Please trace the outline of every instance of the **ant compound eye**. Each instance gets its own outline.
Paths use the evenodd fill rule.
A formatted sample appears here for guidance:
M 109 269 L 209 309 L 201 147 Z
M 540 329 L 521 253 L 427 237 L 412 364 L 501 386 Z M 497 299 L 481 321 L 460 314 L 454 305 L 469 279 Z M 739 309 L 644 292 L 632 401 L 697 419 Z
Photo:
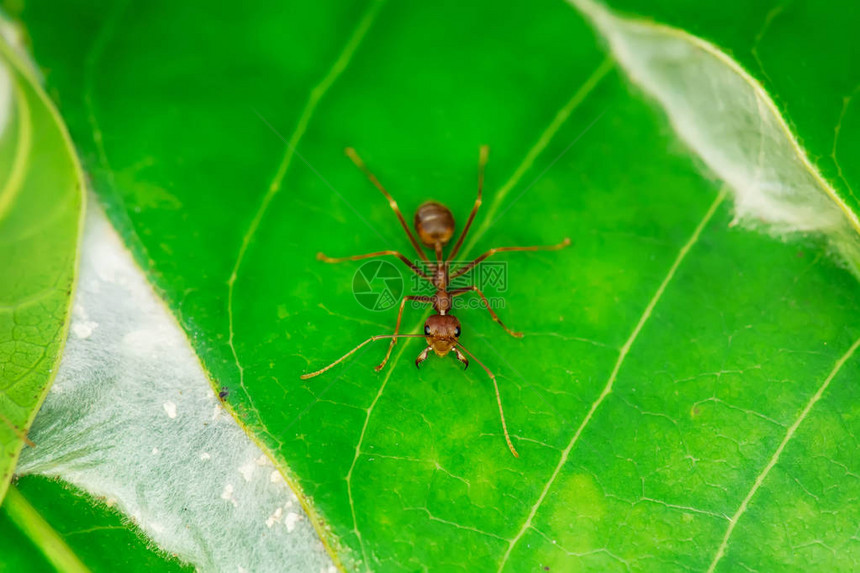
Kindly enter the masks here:
M 461 329 L 458 325 L 458 327 L 456 327 L 455 334 L 456 337 L 459 337 L 461 333 Z
M 429 336 L 430 334 L 430 327 L 426 325 L 425 324 L 424 330 L 424 334 Z

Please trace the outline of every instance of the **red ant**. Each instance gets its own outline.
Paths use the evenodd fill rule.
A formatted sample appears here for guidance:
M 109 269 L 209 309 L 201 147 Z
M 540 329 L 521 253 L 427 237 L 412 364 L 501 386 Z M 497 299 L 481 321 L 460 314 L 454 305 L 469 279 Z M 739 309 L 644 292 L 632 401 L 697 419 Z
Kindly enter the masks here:
M 480 148 L 477 198 L 463 230 L 447 257 L 443 259 L 443 248 L 453 238 L 455 223 L 451 211 L 439 202 L 429 201 L 419 206 L 414 218 L 415 229 L 423 245 L 435 252 L 435 263 L 430 261 L 408 226 L 396 202 L 365 165 L 353 148 L 347 148 L 346 153 L 355 164 L 384 195 L 421 259 L 427 264 L 429 275 L 398 251 L 389 250 L 342 258 L 330 258 L 319 252 L 316 258 L 329 264 L 389 255 L 397 257 L 419 276 L 430 282 L 436 291 L 434 296 L 405 296 L 401 301 L 394 334 L 372 336 L 339 359 L 318 371 L 300 376 L 306 379 L 322 374 L 345 359 L 370 342 L 387 338 L 392 339 L 384 359 L 374 370 L 379 371 L 385 366 L 398 339 L 424 337 L 428 345 L 415 360 L 416 368 L 427 358 L 432 349 L 440 358 L 452 351 L 456 357 L 467 369 L 469 361 L 463 352 L 475 360 L 487 373 L 494 383 L 505 439 L 512 454 L 519 457 L 508 434 L 497 381 L 493 373 L 476 357 L 459 342 L 461 327 L 459 320 L 450 313 L 454 297 L 473 291 L 481 297 L 492 318 L 513 337 L 521 338 L 523 334 L 507 328 L 492 309 L 485 295 L 475 286 L 446 290 L 451 281 L 464 274 L 497 252 L 518 251 L 557 250 L 570 245 L 568 237 L 558 244 L 549 246 L 503 247 L 491 249 L 474 260 L 451 271 L 449 267 L 462 244 L 481 204 L 484 173 L 489 151 L 487 145 Z M 398 334 L 405 303 L 409 300 L 425 304 L 432 304 L 435 314 L 428 317 L 424 327 L 424 334 Z

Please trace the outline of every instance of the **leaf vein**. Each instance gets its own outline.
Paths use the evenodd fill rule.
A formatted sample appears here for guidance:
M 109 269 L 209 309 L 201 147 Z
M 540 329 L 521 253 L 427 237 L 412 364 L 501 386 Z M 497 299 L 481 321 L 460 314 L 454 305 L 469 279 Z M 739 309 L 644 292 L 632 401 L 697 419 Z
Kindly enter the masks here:
M 722 189 L 687 242 L 680 250 L 678 255 L 654 295 L 651 299 L 629 337 L 620 350 L 618 357 L 606 384 L 598 398 L 594 401 L 585 417 L 567 446 L 563 451 L 554 470 L 518 533 L 512 540 L 498 567 L 499 573 L 503 570 L 513 550 L 528 529 L 532 527 L 532 523 L 534 518 L 577 442 L 596 411 L 611 392 L 618 373 L 628 353 L 661 297 L 688 253 L 693 246 L 698 240 L 703 230 L 726 197 L 726 190 Z
M 831 382 L 854 353 L 860 345 L 859 337 L 850 347 L 836 362 L 833 368 L 806 405 L 792 425 L 788 428 L 784 437 L 766 465 L 756 478 L 752 486 L 734 514 L 729 520 L 729 524 L 715 555 L 708 569 L 708 573 L 713 572 L 725 553 L 728 543 L 737 523 L 747 509 L 750 502 L 765 481 L 769 473 L 778 462 L 780 457 L 786 446 L 793 437 L 799 427 L 807 417 L 814 406 L 821 398 Z
M 362 554 L 364 568 L 369 571 L 369 565 L 365 546 L 361 535 L 357 525 L 357 515 L 355 509 L 354 497 L 352 491 L 352 476 L 358 461 L 362 454 L 361 449 L 366 435 L 366 431 L 371 417 L 376 405 L 382 396 L 386 386 L 396 366 L 406 349 L 407 345 L 403 343 L 398 352 L 392 356 L 385 376 L 376 395 L 366 411 L 366 417 L 359 436 L 355 451 L 354 457 L 346 476 L 347 492 L 351 515 L 353 523 L 353 531 L 358 539 Z M 417 330 L 424 321 L 423 316 L 421 320 L 412 331 Z
M 257 411 L 253 404 L 253 400 L 244 383 L 244 370 L 235 345 L 234 308 L 234 298 L 235 284 L 246 253 L 272 201 L 281 190 L 284 178 L 291 164 L 296 148 L 310 124 L 318 104 L 349 64 L 383 4 L 385 0 L 374 0 L 370 5 L 336 60 L 322 80 L 312 89 L 294 130 L 287 144 L 285 152 L 274 177 L 244 235 L 227 284 L 228 290 L 227 297 L 228 343 L 239 373 L 239 384 L 246 396 L 253 410 Z

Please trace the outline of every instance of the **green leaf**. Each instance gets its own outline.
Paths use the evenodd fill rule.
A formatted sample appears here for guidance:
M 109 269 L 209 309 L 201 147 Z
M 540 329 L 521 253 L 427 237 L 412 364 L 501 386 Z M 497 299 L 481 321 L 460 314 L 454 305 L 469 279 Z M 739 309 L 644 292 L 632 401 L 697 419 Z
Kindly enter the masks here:
M 17 524 L 9 518 L 9 496 L 0 515 L 0 541 L 2 545 L 3 565 L 11 571 L 52 571 L 48 563 L 40 564 L 39 552 L 60 549 L 60 558 L 67 560 L 55 562 L 57 570 L 68 570 L 67 561 L 77 562 L 79 568 L 85 566 L 92 570 L 153 571 L 180 571 L 184 569 L 174 561 L 162 556 L 148 546 L 138 530 L 126 521 L 117 510 L 86 498 L 54 481 L 37 477 L 24 477 L 15 484 L 16 504 L 22 509 L 14 519 L 23 523 Z M 36 529 L 34 537 L 24 537 L 20 531 L 29 527 L 31 522 L 42 523 L 42 529 Z M 44 531 L 57 544 L 53 547 L 45 542 Z
M 27 440 L 26 434 L 48 390 L 59 360 L 68 324 L 81 215 L 83 180 L 76 156 L 62 121 L 21 57 L 0 36 L 0 199 L 0 367 L 0 501 L 4 496 L 21 450 Z
M 213 381 L 231 388 L 229 400 L 243 421 L 296 480 L 328 544 L 348 569 L 387 571 L 430 569 L 500 570 L 847 569 L 857 566 L 858 426 L 858 284 L 815 236 L 783 242 L 735 225 L 726 192 L 688 154 L 661 111 L 615 70 L 586 19 L 563 2 L 532 3 L 306 4 L 259 3 L 228 13 L 212 12 L 211 4 L 89 3 L 68 7 L 32 1 L 23 14 L 35 50 L 110 215 L 189 334 Z M 298 375 L 323 367 L 369 336 L 392 332 L 398 309 L 370 311 L 352 297 L 355 264 L 325 265 L 315 253 L 339 256 L 410 247 L 383 197 L 341 153 L 345 146 L 355 147 L 409 216 L 425 198 L 442 201 L 462 223 L 473 202 L 479 145 L 492 146 L 482 206 L 469 255 L 500 245 L 553 244 L 568 236 L 575 246 L 559 252 L 497 255 L 509 265 L 500 318 L 526 337 L 509 338 L 483 310 L 460 310 L 464 344 L 496 373 L 519 460 L 509 455 L 503 440 L 491 382 L 476 364 L 464 373 L 456 361 L 431 357 L 418 372 L 411 363 L 422 345 L 399 343 L 386 370 L 375 373 L 385 342 L 366 347 L 321 377 L 302 382 Z M 848 111 L 818 98 L 834 90 L 809 86 L 776 94 L 787 108 L 821 102 L 822 123 L 788 122 L 801 146 L 839 125 L 840 142 L 857 141 Z M 836 13 L 829 35 L 854 46 L 853 27 Z M 403 331 L 420 332 L 424 315 L 409 308 Z M 749 30 L 761 30 L 767 12 L 742 12 Z M 737 19 L 740 3 L 718 5 L 722 18 Z M 782 68 L 789 79 L 797 61 L 786 48 Z M 809 147 L 814 164 L 822 147 Z
M 45 559 L 58 571 L 68 571 L 74 573 L 86 573 L 88 570 L 64 541 L 19 492 L 16 488 L 10 488 L 3 506 L 6 519 L 14 524 L 18 530 L 32 540 Z M 32 558 L 30 567 L 41 565 L 39 558 Z M 33 549 L 33 544 L 25 543 L 24 548 Z M 16 556 L 13 551 L 9 561 L 14 561 Z M 13 541 L 17 535 L 13 534 Z

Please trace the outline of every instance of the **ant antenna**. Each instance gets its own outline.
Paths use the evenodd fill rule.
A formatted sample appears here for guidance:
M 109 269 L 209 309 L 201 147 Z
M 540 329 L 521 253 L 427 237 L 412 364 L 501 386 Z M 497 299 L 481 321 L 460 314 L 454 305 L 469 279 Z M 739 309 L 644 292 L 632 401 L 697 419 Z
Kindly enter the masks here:
M 420 334 L 396 334 L 394 335 L 377 335 L 373 336 L 361 343 L 337 360 L 325 367 L 317 371 L 299 376 L 302 379 L 308 379 L 320 375 L 346 359 L 364 346 L 371 342 L 382 339 L 403 338 L 415 338 L 417 337 L 424 338 L 424 335 Z
M 458 341 L 457 346 L 464 351 L 476 361 L 486 372 L 493 381 L 501 418 L 505 439 L 510 450 L 514 457 L 519 458 L 519 455 L 513 445 L 508 432 L 501 400 L 499 389 L 496 378 L 492 372 L 472 353 L 461 344 Z
M 353 162 L 384 195 L 388 201 L 390 206 L 395 213 L 413 246 L 424 261 L 429 261 L 419 243 L 410 230 L 399 208 L 397 203 L 387 190 L 381 184 L 372 172 L 366 166 L 353 147 L 347 147 L 344 152 Z

